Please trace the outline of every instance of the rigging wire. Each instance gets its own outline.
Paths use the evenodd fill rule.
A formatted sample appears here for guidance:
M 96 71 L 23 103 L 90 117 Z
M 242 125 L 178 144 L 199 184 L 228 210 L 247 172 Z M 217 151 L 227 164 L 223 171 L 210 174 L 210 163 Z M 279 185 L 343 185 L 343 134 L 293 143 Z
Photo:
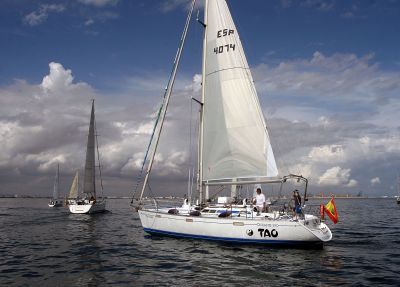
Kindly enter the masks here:
M 190 22 L 192 14 L 196 0 L 193 0 L 192 3 L 191 8 L 187 17 L 184 30 L 181 36 L 180 44 L 176 53 L 172 70 L 171 69 L 171 74 L 169 79 L 168 84 L 165 90 L 163 104 L 159 111 L 160 113 L 157 120 L 157 127 L 159 123 L 159 125 L 158 134 L 154 143 L 154 147 L 148 166 L 144 180 L 140 197 L 140 201 L 142 199 L 146 186 L 148 186 L 148 182 L 154 159 L 160 137 L 165 117 L 169 102 L 170 95 L 171 95 L 175 80 L 176 73 L 179 65 L 180 59 L 185 41 Z M 150 143 L 152 143 L 152 137 Z M 133 197 L 132 199 L 131 203 L 133 201 Z M 159 122 L 159 118 L 161 121 Z
M 152 132 L 146 151 L 142 164 L 141 169 L 136 179 L 136 183 L 133 194 L 131 200 L 131 204 L 132 204 L 137 191 L 141 181 L 145 164 L 147 160 L 147 158 L 153 139 L 158 123 L 160 117 L 161 111 L 163 107 L 163 103 L 162 103 L 158 111 L 157 115 L 153 128 Z M 165 99 L 165 94 L 164 97 Z

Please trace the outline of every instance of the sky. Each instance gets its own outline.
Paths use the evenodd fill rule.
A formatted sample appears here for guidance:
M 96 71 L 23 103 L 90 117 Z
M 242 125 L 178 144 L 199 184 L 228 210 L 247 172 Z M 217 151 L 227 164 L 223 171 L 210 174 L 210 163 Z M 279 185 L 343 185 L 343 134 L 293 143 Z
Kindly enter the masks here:
M 155 118 L 171 69 L 188 10 L 189 0 L 45 0 L 41 1 L 19 0 L 2 0 L 0 6 L 0 193 L 51 196 L 56 166 L 60 164 L 62 194 L 68 191 L 75 171 L 83 169 L 90 112 L 90 99 L 95 99 L 97 126 L 106 195 L 132 195 Z M 377 196 L 397 194 L 397 178 L 400 174 L 400 0 L 366 1 L 312 0 L 229 0 L 229 5 L 245 50 L 268 126 L 280 174 L 299 173 L 309 178 L 311 193 L 359 194 Z M 192 19 L 185 49 L 150 182 L 152 192 L 161 195 L 182 195 L 187 192 L 188 170 L 194 166 L 194 158 L 197 111 L 190 98 L 199 96 L 201 76 L 202 26 Z M 196 9 L 202 19 L 204 2 L 199 0 Z

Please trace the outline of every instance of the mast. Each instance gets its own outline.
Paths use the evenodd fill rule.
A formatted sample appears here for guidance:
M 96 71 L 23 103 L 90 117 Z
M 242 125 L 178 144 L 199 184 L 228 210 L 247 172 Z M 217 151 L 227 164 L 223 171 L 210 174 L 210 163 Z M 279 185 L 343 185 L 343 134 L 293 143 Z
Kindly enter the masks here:
M 59 188 L 59 164 L 58 162 L 57 168 L 55 180 L 54 184 L 53 195 L 53 199 L 56 200 L 57 200 L 59 196 L 58 192 Z
M 209 198 L 204 199 L 203 192 L 203 130 L 204 126 L 203 121 L 204 110 L 205 88 L 205 73 L 206 59 L 207 37 L 207 24 L 208 4 L 208 0 L 205 0 L 204 15 L 204 24 L 203 22 L 204 29 L 203 44 L 202 67 L 202 84 L 201 97 L 200 118 L 199 138 L 198 151 L 198 163 L 199 175 L 198 180 L 199 200 L 201 204 Z M 208 193 L 207 196 L 208 198 Z
M 165 99 L 164 105 L 161 117 L 160 126 L 158 131 L 154 148 L 152 152 L 149 164 L 146 173 L 139 200 L 141 202 L 148 180 L 152 167 L 157 149 L 164 122 L 169 102 L 176 76 L 177 71 L 179 64 L 187 33 L 189 27 L 192 14 L 196 1 L 197 0 L 193 0 L 192 3 L 191 8 L 187 17 L 185 26 L 181 38 L 180 45 L 177 51 L 176 57 L 175 57 L 173 69 L 164 95 Z

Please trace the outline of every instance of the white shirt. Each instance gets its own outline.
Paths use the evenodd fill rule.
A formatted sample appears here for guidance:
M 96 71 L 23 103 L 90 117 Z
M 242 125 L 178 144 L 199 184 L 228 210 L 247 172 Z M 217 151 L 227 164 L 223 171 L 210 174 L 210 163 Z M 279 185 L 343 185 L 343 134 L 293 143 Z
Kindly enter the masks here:
M 257 194 L 256 197 L 256 206 L 263 207 L 265 202 L 266 202 L 266 200 L 264 194 L 260 193 L 262 194 Z

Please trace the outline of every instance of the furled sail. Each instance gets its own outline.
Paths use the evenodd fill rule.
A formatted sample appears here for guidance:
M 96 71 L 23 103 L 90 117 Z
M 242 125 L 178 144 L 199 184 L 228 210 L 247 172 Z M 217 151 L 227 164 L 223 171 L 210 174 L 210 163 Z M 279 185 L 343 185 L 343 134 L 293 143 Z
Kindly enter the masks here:
M 203 181 L 223 179 L 273 177 L 277 176 L 278 172 L 263 114 L 258 99 L 253 81 L 237 30 L 233 21 L 227 4 L 225 0 L 213 0 L 208 2 L 206 17 L 206 37 L 204 93 L 203 118 Z
M 78 196 L 78 187 L 79 179 L 79 175 L 78 170 L 76 173 L 70 189 L 68 198 L 71 199 L 76 199 Z
M 94 102 L 93 100 L 92 105 L 90 123 L 88 138 L 87 145 L 86 158 L 84 176 L 84 182 L 83 193 L 85 193 L 87 197 L 96 196 L 95 183 L 95 128 L 94 123 L 95 125 L 94 106 Z

